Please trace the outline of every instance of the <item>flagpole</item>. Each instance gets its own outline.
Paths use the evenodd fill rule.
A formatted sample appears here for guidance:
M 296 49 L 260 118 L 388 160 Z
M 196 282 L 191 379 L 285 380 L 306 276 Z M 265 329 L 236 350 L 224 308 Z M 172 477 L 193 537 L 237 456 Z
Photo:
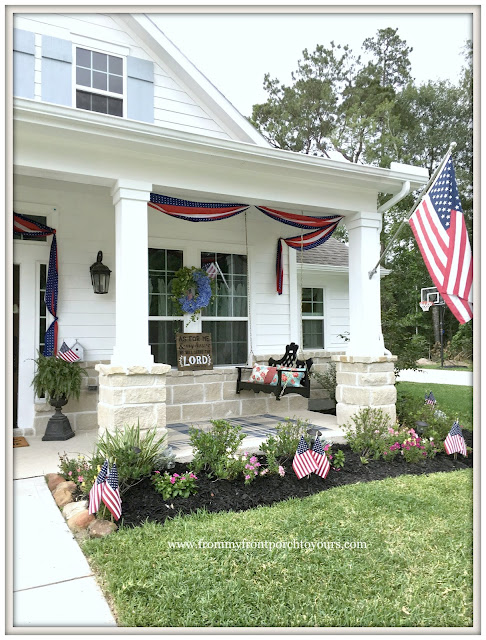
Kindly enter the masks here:
M 445 164 L 450 154 L 457 144 L 458 143 L 452 141 L 444 157 L 419 195 L 414 204 L 406 216 L 402 221 L 400 225 L 380 256 L 378 261 L 373 269 L 368 272 L 369 278 L 370 280 L 376 272 L 383 258 L 388 252 L 390 247 L 398 235 L 405 224 L 408 223 L 409 219 L 416 209 L 418 205 Z

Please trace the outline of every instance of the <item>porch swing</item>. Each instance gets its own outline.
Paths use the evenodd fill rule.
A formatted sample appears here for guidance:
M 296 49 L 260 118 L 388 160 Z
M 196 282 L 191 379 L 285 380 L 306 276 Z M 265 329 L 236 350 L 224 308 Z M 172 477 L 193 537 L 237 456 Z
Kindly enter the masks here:
M 268 361 L 268 366 L 256 364 L 252 367 L 244 366 L 237 366 L 237 378 L 236 393 L 240 394 L 241 390 L 251 390 L 255 393 L 265 392 L 275 395 L 278 402 L 283 395 L 297 394 L 310 399 L 310 371 L 313 364 L 312 358 L 305 360 L 299 358 L 299 347 L 296 343 L 292 342 L 286 346 L 284 355 L 278 360 L 271 357 Z M 301 233 L 301 267 L 300 271 L 302 288 L 303 240 Z M 242 381 L 242 374 L 244 370 L 251 371 L 250 378 Z M 249 332 L 251 344 L 251 316 L 249 316 Z M 247 252 L 248 254 L 248 242 L 246 234 Z M 245 231 L 246 229 L 246 212 L 245 214 Z M 253 356 L 252 345 L 250 349 Z

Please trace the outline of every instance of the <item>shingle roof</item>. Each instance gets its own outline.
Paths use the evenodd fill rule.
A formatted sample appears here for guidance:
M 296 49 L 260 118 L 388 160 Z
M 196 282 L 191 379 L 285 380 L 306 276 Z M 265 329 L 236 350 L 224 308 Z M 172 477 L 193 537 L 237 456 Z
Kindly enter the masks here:
M 348 266 L 348 255 L 349 249 L 345 244 L 333 238 L 329 238 L 326 242 L 319 246 L 303 252 L 302 260 L 304 264 L 316 264 L 332 266 Z M 301 259 L 300 252 L 298 252 L 297 261 L 300 265 Z

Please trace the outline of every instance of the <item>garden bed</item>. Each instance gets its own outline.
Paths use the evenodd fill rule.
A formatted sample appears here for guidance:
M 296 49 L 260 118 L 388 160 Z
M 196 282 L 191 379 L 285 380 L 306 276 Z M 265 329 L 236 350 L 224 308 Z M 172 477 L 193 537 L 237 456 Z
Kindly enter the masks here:
M 202 508 L 209 512 L 234 511 L 244 511 L 262 505 L 271 505 L 293 497 L 303 498 L 337 486 L 371 481 L 408 474 L 419 475 L 441 472 L 447 472 L 469 468 L 473 466 L 473 455 L 471 451 L 466 459 L 459 454 L 456 460 L 442 453 L 416 464 L 408 463 L 399 457 L 389 462 L 381 460 L 369 460 L 368 464 L 362 464 L 359 455 L 352 452 L 347 444 L 338 447 L 343 450 L 346 459 L 344 467 L 338 471 L 331 469 L 325 480 L 314 474 L 307 478 L 298 479 L 292 469 L 290 463 L 284 465 L 286 472 L 284 478 L 277 475 L 256 478 L 251 484 L 245 485 L 243 480 L 230 481 L 209 479 L 203 471 L 198 474 L 197 494 L 184 498 L 173 498 L 165 500 L 155 490 L 149 478 L 145 479 L 125 492 L 122 497 L 123 523 L 128 526 L 139 526 L 146 520 L 162 523 L 178 513 L 187 514 Z M 177 463 L 170 472 L 182 474 L 188 469 L 188 464 Z M 472 432 L 464 430 L 463 434 L 467 445 L 472 447 Z M 264 462 L 264 456 L 260 456 L 260 461 Z

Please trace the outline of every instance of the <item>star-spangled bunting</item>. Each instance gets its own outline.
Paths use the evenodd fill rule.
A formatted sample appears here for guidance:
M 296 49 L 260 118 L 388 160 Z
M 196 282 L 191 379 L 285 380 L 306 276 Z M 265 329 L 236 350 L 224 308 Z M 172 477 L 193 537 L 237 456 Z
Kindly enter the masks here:
M 334 215 L 322 217 L 302 215 L 280 211 L 264 206 L 255 206 L 258 210 L 276 221 L 309 231 L 306 233 L 286 239 L 280 238 L 277 244 L 276 273 L 276 284 L 278 295 L 282 294 L 283 286 L 283 270 L 282 251 L 283 243 L 296 250 L 306 250 L 314 248 L 327 241 L 343 218 L 338 215 Z M 188 201 L 159 194 L 151 193 L 149 207 L 177 218 L 194 222 L 206 222 L 224 220 L 247 210 L 251 206 L 246 204 L 206 203 Z
M 465 441 L 459 423 L 455 421 L 451 429 L 444 442 L 444 446 L 447 454 L 450 455 L 454 453 L 460 453 L 467 457 L 467 450 Z
M 317 464 L 315 460 L 312 452 L 309 448 L 303 436 L 301 436 L 297 450 L 293 460 L 292 467 L 295 473 L 299 479 L 313 472 L 317 468 Z
M 435 405 L 436 404 L 436 400 L 434 395 L 431 391 L 428 395 L 426 393 L 425 398 L 425 404 L 431 405 Z
M 58 260 L 56 236 L 56 230 L 33 220 L 20 214 L 14 213 L 14 232 L 21 233 L 27 238 L 45 237 L 52 235 L 48 270 L 45 295 L 45 304 L 53 320 L 46 332 L 44 340 L 44 356 L 51 356 L 57 354 L 58 321 L 57 313 L 58 297 Z
M 456 182 L 452 158 L 449 156 L 433 184 L 409 220 L 414 235 L 429 273 L 440 294 L 451 311 L 462 325 L 473 318 L 472 301 L 472 291 L 473 265 L 471 249 Z
M 101 498 L 105 505 L 116 520 L 120 519 L 122 510 L 121 505 L 121 500 L 118 483 L 118 475 L 116 465 L 117 464 L 113 463 L 105 483 Z
M 98 510 L 100 506 L 102 498 L 106 480 L 108 472 L 108 460 L 105 460 L 102 466 L 94 484 L 89 493 L 89 514 L 95 514 Z
M 319 437 L 316 436 L 312 451 L 313 456 L 317 466 L 315 473 L 324 479 L 326 478 L 329 472 L 330 468 L 330 464 L 325 451 L 323 447 Z
M 71 348 L 70 349 L 64 341 L 59 350 L 57 357 L 66 361 L 70 362 L 74 362 L 80 359 L 78 354 L 76 354 Z

